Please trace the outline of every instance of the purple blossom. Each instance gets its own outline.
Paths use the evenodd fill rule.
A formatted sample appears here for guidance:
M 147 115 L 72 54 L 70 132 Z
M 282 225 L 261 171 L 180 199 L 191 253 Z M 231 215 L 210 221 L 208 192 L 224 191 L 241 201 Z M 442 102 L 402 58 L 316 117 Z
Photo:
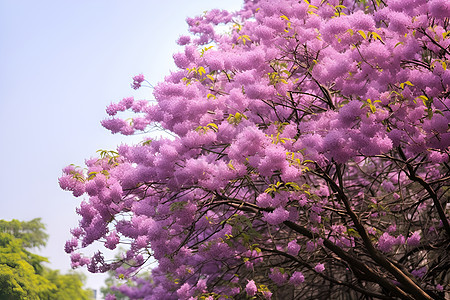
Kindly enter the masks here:
M 372 235 L 376 235 L 376 229 L 373 227 L 369 227 L 367 230 L 368 233 Z
M 301 272 L 295 271 L 292 275 L 289 280 L 290 283 L 294 285 L 298 285 L 304 282 L 305 279 L 303 274 Z
M 269 274 L 269 278 L 275 283 L 278 285 L 281 285 L 285 283 L 287 279 L 287 274 L 283 272 L 278 268 L 271 268 L 271 273 Z
M 191 40 L 192 39 L 188 36 L 182 35 L 184 36 L 180 36 L 177 41 L 177 44 L 182 46 L 185 45 L 189 44 Z
M 317 246 L 317 243 L 313 241 L 307 241 L 306 246 L 306 251 L 311 252 L 315 250 Z
M 289 242 L 287 248 L 287 253 L 294 256 L 297 256 L 300 249 L 300 245 L 294 240 L 293 240 Z
M 255 295 L 257 291 L 257 287 L 254 281 L 253 280 L 249 280 L 247 284 L 245 289 L 247 294 L 250 296 L 254 296 Z
M 313 223 L 320 223 L 321 221 L 321 216 L 315 213 L 311 213 L 310 217 L 310 221 Z
M 70 231 L 73 236 L 78 239 L 83 234 L 83 230 L 79 227 L 77 227 L 70 230 Z
M 106 238 L 105 247 L 112 250 L 115 249 L 117 244 L 119 243 L 120 239 L 116 231 L 112 231 Z
M 272 292 L 268 291 L 263 291 L 261 292 L 264 298 L 267 299 L 271 299 L 272 295 Z
M 426 266 L 424 267 L 422 267 L 422 268 L 411 271 L 411 274 L 418 278 L 421 278 L 427 273 L 428 269 Z
M 387 181 L 383 181 L 382 186 L 385 191 L 391 193 L 389 192 L 393 192 L 395 189 L 394 185 L 391 181 L 385 180 Z
M 266 208 L 272 206 L 272 198 L 269 194 L 265 193 L 263 193 L 259 195 L 256 200 L 258 205 L 263 208 Z
M 281 207 L 277 207 L 273 212 L 267 213 L 265 211 L 264 216 L 264 217 L 267 222 L 272 225 L 276 225 L 288 220 L 289 216 L 289 212 L 283 208 Z
M 322 273 L 325 269 L 324 264 L 320 263 L 318 264 L 314 267 L 314 270 L 319 273 Z
M 176 291 L 179 299 L 187 300 L 188 299 L 191 297 L 193 291 L 191 290 L 191 286 L 187 283 L 185 283 Z
M 444 0 L 431 0 L 428 4 L 431 14 L 435 17 L 441 18 L 445 18 L 449 16 L 450 14 L 450 4 L 448 1 Z
M 230 292 L 230 295 L 234 296 L 235 295 L 239 294 L 240 292 L 240 288 L 238 287 L 233 287 Z
M 421 237 L 420 235 L 420 231 L 415 231 L 411 236 L 407 238 L 407 242 L 408 246 L 416 246 L 420 245 L 420 241 Z
M 133 79 L 132 88 L 136 90 L 140 88 L 142 83 L 145 79 L 143 74 L 140 74 L 133 77 Z
M 71 240 L 66 241 L 65 246 L 65 252 L 68 253 L 72 253 L 78 245 L 78 240 L 76 238 L 72 238 Z
M 116 118 L 112 118 L 110 119 L 106 119 L 101 121 L 102 126 L 109 130 L 113 133 L 117 133 L 122 131 L 124 128 L 128 126 L 127 122 L 124 120 Z
M 116 115 L 118 111 L 124 111 L 126 108 L 124 106 L 117 103 L 111 103 L 108 107 L 107 105 L 106 111 L 108 115 L 112 116 Z
M 387 233 L 383 233 L 383 234 L 379 239 L 378 244 L 378 248 L 384 252 L 390 252 L 395 242 L 395 239 Z

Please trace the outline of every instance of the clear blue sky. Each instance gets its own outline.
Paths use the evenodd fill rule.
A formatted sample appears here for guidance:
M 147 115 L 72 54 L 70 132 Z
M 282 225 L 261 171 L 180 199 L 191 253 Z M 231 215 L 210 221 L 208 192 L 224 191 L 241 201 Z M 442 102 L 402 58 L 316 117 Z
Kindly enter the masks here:
M 171 55 L 178 50 L 175 40 L 182 34 L 187 33 L 186 17 L 197 15 L 210 8 L 238 9 L 243 2 L 239 0 L 156 1 L 152 0 L 82 0 L 78 1 L 34 0 L 0 0 L 0 165 L 2 169 L 0 173 L 0 219 L 30 220 L 41 216 L 50 236 L 47 247 L 40 252 L 51 260 L 50 267 L 66 272 L 70 267 L 69 259 L 63 250 L 65 241 L 70 237 L 69 230 L 77 225 L 79 219 L 74 210 L 82 199 L 72 197 L 70 193 L 60 190 L 57 181 L 63 167 L 71 163 L 83 165 L 84 159 L 93 156 L 98 149 L 113 149 L 123 141 L 133 143 L 133 139 L 111 134 L 98 123 L 106 117 L 105 106 L 130 95 L 142 100 L 152 98 L 150 89 L 135 91 L 130 88 L 131 77 L 142 72 L 152 83 L 160 82 L 174 66 Z M 98 289 L 102 284 L 104 276 L 89 276 L 88 286 Z

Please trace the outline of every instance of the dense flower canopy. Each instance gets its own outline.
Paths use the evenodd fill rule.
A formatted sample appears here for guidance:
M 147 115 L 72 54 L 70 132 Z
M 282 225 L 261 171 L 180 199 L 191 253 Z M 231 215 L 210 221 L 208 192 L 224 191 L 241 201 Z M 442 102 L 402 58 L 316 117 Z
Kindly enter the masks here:
M 450 235 L 449 215 L 450 155 L 450 71 L 447 67 L 450 57 L 450 3 L 445 0 L 355 0 L 292 1 L 246 0 L 240 12 L 213 10 L 187 21 L 192 36 L 181 36 L 177 43 L 185 48 L 173 56 L 177 68 L 153 89 L 156 102 L 126 98 L 109 106 L 102 125 L 113 133 L 131 134 L 156 128 L 172 133 L 174 138 L 147 139 L 137 145 L 120 145 L 116 151 L 100 151 L 100 157 L 87 160 L 85 169 L 69 165 L 60 179 L 61 187 L 85 198 L 76 212 L 81 216 L 79 227 L 72 229 L 73 239 L 67 242 L 66 251 L 71 254 L 73 267 L 86 266 L 91 273 L 115 269 L 119 277 L 135 278 L 133 284 L 116 287 L 131 299 L 215 299 L 256 297 L 262 299 L 336 299 L 339 294 L 368 299 L 443 299 L 448 292 L 450 260 L 448 254 Z M 101 252 L 86 258 L 80 250 L 96 241 L 111 250 L 122 244 L 128 247 L 119 260 L 107 262 Z M 158 261 L 149 278 L 136 275 L 151 261 Z M 133 78 L 132 88 L 140 88 L 145 78 L 140 74 Z M 126 110 L 135 114 L 131 121 L 119 118 Z

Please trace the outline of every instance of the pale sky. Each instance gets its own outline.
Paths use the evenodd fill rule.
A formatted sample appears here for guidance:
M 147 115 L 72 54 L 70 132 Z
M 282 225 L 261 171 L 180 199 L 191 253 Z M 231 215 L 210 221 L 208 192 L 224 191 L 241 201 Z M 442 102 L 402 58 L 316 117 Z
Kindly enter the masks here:
M 174 67 L 171 55 L 179 49 L 175 42 L 180 35 L 187 33 L 186 17 L 196 15 L 213 8 L 238 10 L 243 1 L 233 0 L 158 1 L 154 0 L 81 0 L 77 1 L 61 0 L 0 0 L 0 165 L 2 169 L 0 173 L 0 219 L 30 220 L 41 216 L 50 237 L 46 247 L 39 252 L 50 259 L 50 267 L 65 272 L 71 267 L 69 257 L 64 251 L 64 243 L 70 236 L 69 229 L 77 226 L 79 218 L 74 210 L 83 198 L 75 198 L 69 193 L 60 189 L 57 181 L 63 167 L 72 163 L 83 166 L 85 158 L 93 157 L 97 149 L 113 149 L 122 142 L 133 143 L 133 138 L 110 134 L 99 122 L 106 117 L 105 108 L 109 103 L 119 101 L 124 97 L 133 96 L 138 99 L 152 99 L 150 88 L 133 91 L 130 86 L 133 76 L 142 73 L 154 84 L 162 80 Z M 88 287 L 98 289 L 103 284 L 104 276 L 89 275 Z

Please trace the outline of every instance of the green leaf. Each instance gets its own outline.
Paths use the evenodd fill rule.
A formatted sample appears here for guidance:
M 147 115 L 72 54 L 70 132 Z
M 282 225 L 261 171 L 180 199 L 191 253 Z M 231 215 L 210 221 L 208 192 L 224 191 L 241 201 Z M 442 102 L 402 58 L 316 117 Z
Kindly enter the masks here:
M 206 69 L 205 71 L 204 67 L 200 66 L 197 70 L 199 75 L 202 76 L 200 75 L 206 74 Z
M 374 32 L 370 32 L 370 34 L 375 40 L 379 40 L 380 42 L 384 43 L 384 42 L 378 33 Z
M 367 37 L 366 33 L 362 30 L 358 30 L 358 33 L 364 38 L 362 39 L 367 39 Z
M 353 228 L 349 228 L 346 232 L 346 234 L 350 235 L 348 236 L 356 237 L 360 237 L 359 233 L 354 229 Z
M 429 100 L 428 97 L 424 96 L 426 95 L 422 95 L 416 98 L 417 99 L 421 99 L 423 102 L 426 107 Z
M 187 204 L 187 201 L 178 201 L 180 202 L 175 202 L 170 205 L 170 211 L 175 211 L 183 209 Z
M 209 123 L 208 125 L 207 123 L 207 127 L 210 127 L 213 131 L 217 132 L 218 131 L 218 127 L 217 125 L 213 123 Z
M 151 141 L 153 140 L 149 139 L 143 142 L 142 143 L 143 146 L 149 145 L 153 142 Z
M 400 88 L 403 89 L 404 89 L 405 85 L 414 86 L 410 81 L 407 81 L 403 83 L 400 83 Z

